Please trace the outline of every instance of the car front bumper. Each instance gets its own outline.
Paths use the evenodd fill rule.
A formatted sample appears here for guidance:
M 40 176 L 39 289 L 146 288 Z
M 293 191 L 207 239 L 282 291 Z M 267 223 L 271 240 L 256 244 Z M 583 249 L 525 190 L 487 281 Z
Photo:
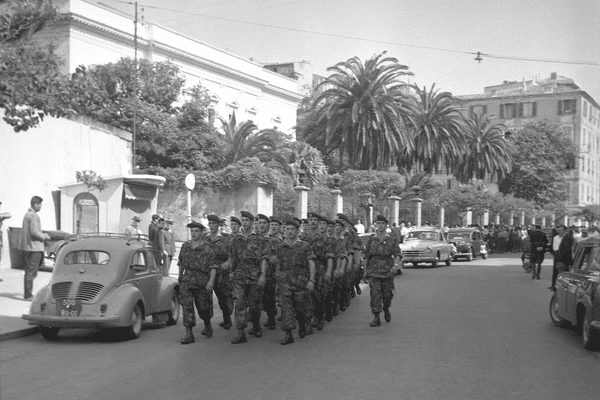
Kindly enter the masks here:
M 119 316 L 103 317 L 69 317 L 59 316 L 39 315 L 23 314 L 22 318 L 28 321 L 29 325 L 34 325 L 48 327 L 80 328 L 86 328 L 108 326 L 117 326 L 121 319 Z
M 433 262 L 437 260 L 438 259 L 434 256 L 405 256 L 404 255 L 403 260 L 405 263 L 410 262 Z

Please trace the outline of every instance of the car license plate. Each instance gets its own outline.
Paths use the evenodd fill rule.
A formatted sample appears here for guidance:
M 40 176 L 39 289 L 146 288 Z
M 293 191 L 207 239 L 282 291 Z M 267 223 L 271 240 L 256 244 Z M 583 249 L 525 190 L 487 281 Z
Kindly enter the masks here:
M 81 301 L 77 299 L 66 299 L 62 298 L 64 299 L 59 299 L 57 303 L 58 313 L 60 316 L 73 317 L 77 317 L 80 315 L 82 307 Z

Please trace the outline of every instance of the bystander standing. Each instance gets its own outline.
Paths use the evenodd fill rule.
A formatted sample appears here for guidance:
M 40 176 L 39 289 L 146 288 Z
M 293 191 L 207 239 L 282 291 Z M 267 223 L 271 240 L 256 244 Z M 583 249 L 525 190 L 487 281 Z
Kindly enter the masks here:
M 24 289 L 24 300 L 33 300 L 33 280 L 37 277 L 38 267 L 42 264 L 44 257 L 44 242 L 50 239 L 49 235 L 43 233 L 40 219 L 37 213 L 41 210 L 43 198 L 37 196 L 33 196 L 30 202 L 31 206 L 26 213 L 23 220 L 20 244 L 20 249 L 23 253 L 23 257 L 25 262 Z

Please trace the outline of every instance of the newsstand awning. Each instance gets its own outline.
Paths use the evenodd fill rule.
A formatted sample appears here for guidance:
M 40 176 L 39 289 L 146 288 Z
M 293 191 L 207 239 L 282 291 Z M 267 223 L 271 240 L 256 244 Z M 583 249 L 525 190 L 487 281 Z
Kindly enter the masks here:
M 142 186 L 131 184 L 124 184 L 124 194 L 126 199 L 142 201 L 152 201 L 156 196 L 157 187 Z

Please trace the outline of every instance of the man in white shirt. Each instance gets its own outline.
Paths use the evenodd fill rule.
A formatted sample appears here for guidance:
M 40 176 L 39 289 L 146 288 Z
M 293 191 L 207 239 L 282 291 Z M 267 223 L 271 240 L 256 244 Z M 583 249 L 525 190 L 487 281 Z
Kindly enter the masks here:
M 362 224 L 360 219 L 359 219 L 354 227 L 356 228 L 358 234 L 366 233 L 365 232 L 365 228 L 363 224 Z
M 137 216 L 132 217 L 132 221 L 131 225 L 126 228 L 125 233 L 130 236 L 133 235 L 140 235 L 143 233 L 142 232 L 138 227 L 141 220 L 141 218 Z

